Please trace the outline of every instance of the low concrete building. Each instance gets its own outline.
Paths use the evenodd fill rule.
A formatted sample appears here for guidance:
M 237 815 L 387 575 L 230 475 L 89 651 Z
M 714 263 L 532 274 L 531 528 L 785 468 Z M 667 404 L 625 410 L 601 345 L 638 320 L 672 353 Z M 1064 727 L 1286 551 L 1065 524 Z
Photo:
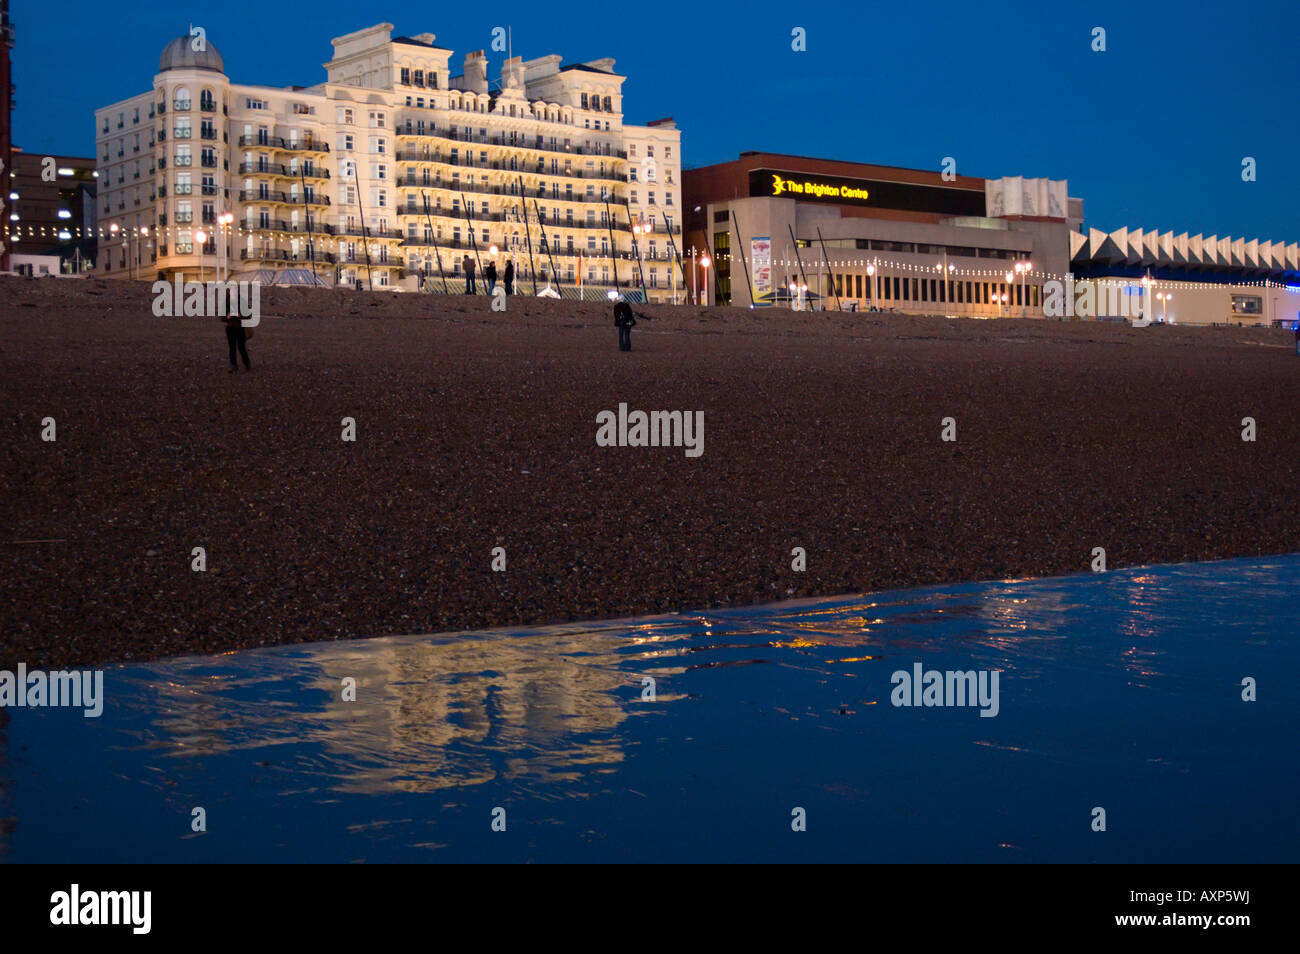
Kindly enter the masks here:
M 1082 201 L 1068 198 L 1066 181 L 1014 178 L 994 180 L 936 172 L 748 151 L 735 161 L 684 171 L 688 210 L 684 243 L 692 287 L 701 302 L 744 306 L 805 298 L 834 307 L 989 317 L 1013 313 L 1042 316 L 1042 283 L 1067 275 L 1070 224 L 1082 221 Z

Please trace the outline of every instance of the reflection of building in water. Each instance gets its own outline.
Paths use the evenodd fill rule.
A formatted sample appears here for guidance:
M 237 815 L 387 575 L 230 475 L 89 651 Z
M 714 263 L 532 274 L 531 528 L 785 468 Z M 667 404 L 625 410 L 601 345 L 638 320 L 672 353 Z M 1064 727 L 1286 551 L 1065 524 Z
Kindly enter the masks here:
M 629 673 L 617 667 L 620 660 L 607 640 L 588 640 L 581 646 L 572 634 L 456 640 L 439 644 L 405 642 L 385 644 L 378 652 L 365 652 L 350 660 L 331 660 L 317 685 L 336 697 L 319 719 L 318 738 L 327 751 L 353 754 L 356 769 L 339 787 L 354 790 L 388 788 L 421 791 L 485 782 L 499 775 L 548 777 L 621 762 L 622 752 L 615 731 L 627 716 L 622 706 L 633 681 Z M 338 701 L 338 681 L 347 674 L 357 678 L 357 704 Z
M 431 791 L 486 782 L 498 777 L 557 780 L 616 765 L 624 757 L 617 729 L 629 715 L 624 705 L 641 705 L 641 675 L 663 677 L 684 671 L 657 660 L 643 628 L 556 628 L 518 636 L 457 636 L 434 642 L 404 638 L 327 644 L 285 653 L 237 657 L 236 678 L 207 679 L 207 673 L 186 672 L 184 660 L 162 663 L 150 693 L 158 693 L 156 729 L 179 756 L 199 756 L 283 744 L 299 770 L 322 775 L 324 787 L 346 791 Z M 342 702 L 341 687 L 344 677 L 356 678 L 356 702 Z

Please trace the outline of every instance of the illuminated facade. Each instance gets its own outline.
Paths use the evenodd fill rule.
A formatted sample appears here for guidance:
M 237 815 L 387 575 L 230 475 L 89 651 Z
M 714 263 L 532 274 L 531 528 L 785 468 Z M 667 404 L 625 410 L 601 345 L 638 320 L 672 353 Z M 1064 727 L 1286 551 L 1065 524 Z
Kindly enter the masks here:
M 1069 196 L 1067 181 L 1016 177 L 988 179 L 929 171 L 749 151 L 731 162 L 684 171 L 688 212 L 684 222 L 689 284 L 703 303 L 747 305 L 757 303 L 990 318 L 1012 316 L 1165 322 L 1187 324 L 1289 324 L 1300 321 L 1300 251 L 1295 243 L 1182 235 L 1138 229 L 1083 232 L 1083 200 Z
M 169 277 L 228 261 L 233 277 L 242 271 L 315 268 L 327 281 L 392 289 L 460 288 L 467 256 L 483 267 L 492 259 L 500 272 L 512 260 L 521 291 L 554 278 L 565 297 L 638 287 L 646 263 L 634 257 L 634 239 L 661 254 L 669 234 L 679 241 L 680 134 L 669 120 L 640 127 L 623 124 L 622 81 L 609 58 L 564 66 L 559 56 L 505 59 L 491 83 L 484 51 L 469 52 L 459 75 L 450 74 L 451 50 L 436 46 L 432 34 L 392 38 L 392 24 L 381 24 L 335 39 L 324 84 L 283 89 L 230 83 L 219 54 L 204 36 L 180 36 L 164 50 L 152 90 L 96 111 L 101 233 L 128 236 L 126 252 L 117 241 L 98 269 L 111 276 Z M 654 196 L 640 193 L 643 171 L 632 185 L 633 150 L 643 155 L 654 150 Z M 672 297 L 664 261 L 645 280 L 651 300 Z
M 818 307 L 986 317 L 1012 315 L 1043 316 L 1043 284 L 1068 270 L 1068 227 L 1082 218 L 1082 202 L 1069 198 L 1065 181 L 1011 178 L 995 180 L 938 172 L 748 151 L 732 162 L 684 171 L 689 212 L 686 218 L 687 267 L 702 302 L 741 305 L 805 301 Z

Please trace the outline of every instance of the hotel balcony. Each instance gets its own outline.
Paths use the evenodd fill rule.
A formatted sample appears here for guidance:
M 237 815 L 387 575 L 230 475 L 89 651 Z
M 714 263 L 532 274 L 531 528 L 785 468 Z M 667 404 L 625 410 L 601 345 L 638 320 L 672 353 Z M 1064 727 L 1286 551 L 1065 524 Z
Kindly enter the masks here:
M 288 141 L 280 137 L 254 135 L 240 137 L 238 142 L 240 146 L 261 146 L 283 151 L 330 152 L 329 144 L 322 140 L 308 139 Z
M 273 203 L 280 204 L 328 206 L 332 204 L 329 196 L 314 195 L 306 197 L 276 190 L 241 190 L 238 194 L 239 200 L 245 202 Z
M 517 165 L 512 169 L 508 161 L 496 160 L 485 162 L 476 162 L 462 155 L 454 160 L 449 156 L 436 152 L 431 155 L 423 151 L 397 150 L 395 154 L 396 162 L 410 162 L 433 163 L 469 169 L 479 169 L 489 171 L 502 171 L 515 175 L 538 176 L 550 176 L 564 178 L 593 179 L 619 183 L 627 181 L 626 176 L 613 170 L 602 171 L 547 169 L 543 162 L 530 167 Z
M 371 227 L 367 226 L 364 231 L 358 226 L 345 226 L 337 226 L 334 234 L 341 236 L 363 236 L 378 239 L 404 239 L 404 234 L 399 230 L 387 230 L 381 231 Z
M 528 200 L 543 200 L 553 202 L 557 201 L 578 203 L 623 205 L 623 196 L 617 193 L 612 193 L 606 196 L 595 196 L 589 197 L 584 194 L 550 194 L 539 191 L 526 190 L 522 195 L 517 190 L 512 191 L 506 187 L 470 185 L 457 181 L 437 181 L 427 184 L 419 184 L 408 178 L 394 180 L 396 186 L 404 188 L 427 188 L 478 194 L 504 196 L 516 201 L 521 198 Z
M 310 228 L 303 222 L 296 223 L 281 219 L 265 220 L 259 220 L 254 224 L 248 224 L 243 227 L 250 231 L 275 231 L 299 234 L 336 235 L 336 226 L 312 222 Z
M 286 164 L 256 162 L 254 163 L 241 163 L 238 167 L 239 174 L 258 175 L 287 178 L 296 180 L 301 178 L 314 179 L 330 179 L 330 173 L 328 169 L 315 167 L 303 167 L 299 170 L 290 169 Z
M 239 258 L 243 261 L 285 262 L 294 263 L 304 267 L 310 267 L 313 260 L 309 253 L 301 250 L 295 254 L 292 250 L 284 249 L 264 248 L 251 250 L 245 249 L 240 250 Z M 315 253 L 314 260 L 316 264 L 331 264 L 335 263 L 337 256 L 333 253 L 319 251 Z
M 549 144 L 541 137 L 536 137 L 530 142 L 521 139 L 511 142 L 501 136 L 468 136 L 456 130 L 444 129 L 436 132 L 432 127 L 426 133 L 419 133 L 412 127 L 401 125 L 394 130 L 399 138 L 425 138 L 464 143 L 531 150 L 551 153 L 623 159 L 627 158 L 626 151 L 611 149 L 607 151 L 575 145 Z M 565 127 L 572 131 L 592 132 L 592 130 L 576 130 L 572 127 Z

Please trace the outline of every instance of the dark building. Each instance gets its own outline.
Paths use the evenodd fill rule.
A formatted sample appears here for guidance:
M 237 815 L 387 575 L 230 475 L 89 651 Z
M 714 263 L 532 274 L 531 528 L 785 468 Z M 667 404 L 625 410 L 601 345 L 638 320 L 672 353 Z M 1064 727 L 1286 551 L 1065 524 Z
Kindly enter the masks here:
M 30 154 L 14 148 L 12 175 L 6 208 L 7 231 L 14 255 L 58 255 L 62 272 L 71 273 L 88 270 L 93 264 L 96 252 L 96 206 L 97 184 L 94 158 Z
M 11 50 L 14 44 L 14 36 L 10 17 L 9 0 L 0 0 L 0 182 L 6 187 L 0 194 L 0 211 L 6 223 L 9 219 L 9 187 L 11 167 L 12 128 L 11 122 L 14 103 L 11 63 Z M 10 244 L 6 233 L 0 231 L 0 272 L 10 270 Z

